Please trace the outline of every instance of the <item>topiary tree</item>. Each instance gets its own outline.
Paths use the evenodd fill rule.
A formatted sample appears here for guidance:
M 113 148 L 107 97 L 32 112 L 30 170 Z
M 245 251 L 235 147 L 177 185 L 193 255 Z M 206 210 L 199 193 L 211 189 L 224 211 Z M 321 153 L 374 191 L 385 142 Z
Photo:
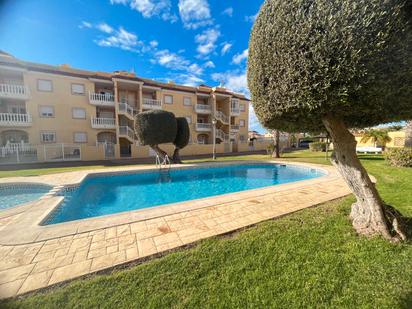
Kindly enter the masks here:
M 141 145 L 149 145 L 159 156 L 163 161 L 167 153 L 159 147 L 159 144 L 168 143 L 172 143 L 175 141 L 177 133 L 177 122 L 174 114 L 173 113 L 161 110 L 154 110 L 140 113 L 136 116 L 135 127 L 135 132 Z
M 265 127 L 285 131 L 321 131 L 326 128 L 334 144 L 333 162 L 357 198 L 357 202 L 352 205 L 351 217 L 355 228 L 359 233 L 369 235 L 380 234 L 389 239 L 405 238 L 396 215 L 385 205 L 356 154 L 356 140 L 347 128 L 361 128 L 412 118 L 412 75 L 410 14 L 405 8 L 406 0 L 290 0 L 286 1 L 266 0 L 261 8 L 253 28 L 249 45 L 248 80 L 254 108 L 260 121 Z
M 179 151 L 188 145 L 190 137 L 190 130 L 188 122 L 186 118 L 182 117 L 178 117 L 176 118 L 177 124 L 177 132 L 176 137 L 173 143 L 175 146 L 175 150 L 173 156 L 173 161 L 180 164 L 182 163 L 180 158 Z

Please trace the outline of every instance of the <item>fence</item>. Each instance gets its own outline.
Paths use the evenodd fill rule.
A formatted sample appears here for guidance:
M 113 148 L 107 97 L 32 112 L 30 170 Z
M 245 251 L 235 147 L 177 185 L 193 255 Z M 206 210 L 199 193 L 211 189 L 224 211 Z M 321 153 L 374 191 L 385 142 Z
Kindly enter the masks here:
M 45 145 L 43 146 L 44 150 L 44 161 L 46 162 L 57 161 L 72 161 L 81 160 L 81 148 L 79 145 L 75 145 L 67 144 L 61 143 L 63 144 L 55 144 Z
M 17 143 L 10 143 L 5 146 L 0 148 L 0 164 L 4 164 L 23 163 L 35 162 L 38 160 L 37 155 L 37 148 L 29 144 Z

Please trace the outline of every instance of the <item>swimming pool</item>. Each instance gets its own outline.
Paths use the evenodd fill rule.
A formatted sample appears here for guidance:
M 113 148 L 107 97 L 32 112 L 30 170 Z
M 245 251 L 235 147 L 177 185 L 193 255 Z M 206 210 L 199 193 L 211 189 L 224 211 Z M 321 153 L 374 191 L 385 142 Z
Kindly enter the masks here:
M 275 185 L 310 179 L 323 176 L 324 172 L 315 169 L 290 165 L 281 165 L 269 164 L 254 164 L 228 165 L 216 167 L 207 167 L 173 170 L 168 173 L 156 171 L 136 174 L 104 176 L 90 176 L 84 180 L 78 188 L 65 192 L 63 201 L 45 220 L 42 224 L 46 225 L 94 217 L 186 201 Z
M 12 207 L 30 202 L 38 199 L 50 191 L 51 187 L 50 186 L 33 184 L 18 184 L 14 185 L 8 185 L 0 186 L 0 210 L 7 209 Z

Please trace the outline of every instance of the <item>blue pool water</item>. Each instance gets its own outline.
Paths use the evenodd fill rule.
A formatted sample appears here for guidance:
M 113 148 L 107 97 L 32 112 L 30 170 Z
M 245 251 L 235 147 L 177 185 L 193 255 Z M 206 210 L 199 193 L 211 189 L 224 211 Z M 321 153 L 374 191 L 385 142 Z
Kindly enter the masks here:
M 18 185 L 20 186 L 0 187 L 0 210 L 9 208 L 36 200 L 43 196 L 46 193 L 50 191 L 51 187 L 39 185 L 40 186 L 34 185 L 27 186 L 23 185 Z
M 46 220 L 44 224 L 52 224 L 75 220 L 152 207 L 167 204 L 253 189 L 314 178 L 322 176 L 323 172 L 313 169 L 286 165 L 265 164 L 237 165 L 179 170 L 173 170 L 168 173 L 159 174 L 159 171 L 142 174 L 136 174 L 92 177 L 88 178 L 75 190 L 65 193 L 65 198 L 63 202 Z

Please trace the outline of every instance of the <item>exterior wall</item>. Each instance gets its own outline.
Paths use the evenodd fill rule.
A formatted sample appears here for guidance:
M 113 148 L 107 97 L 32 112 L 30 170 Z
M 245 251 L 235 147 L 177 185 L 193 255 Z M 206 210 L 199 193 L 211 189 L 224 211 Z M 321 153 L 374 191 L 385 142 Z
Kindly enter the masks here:
M 405 138 L 406 136 L 405 131 L 392 131 L 394 132 L 389 132 L 388 134 L 392 140 L 388 143 L 385 146 L 389 148 L 404 147 L 405 145 Z M 355 138 L 357 142 L 357 146 L 362 147 L 373 147 L 374 145 L 371 139 L 366 143 L 361 142 L 362 137 L 360 134 L 359 136 L 355 136 Z

